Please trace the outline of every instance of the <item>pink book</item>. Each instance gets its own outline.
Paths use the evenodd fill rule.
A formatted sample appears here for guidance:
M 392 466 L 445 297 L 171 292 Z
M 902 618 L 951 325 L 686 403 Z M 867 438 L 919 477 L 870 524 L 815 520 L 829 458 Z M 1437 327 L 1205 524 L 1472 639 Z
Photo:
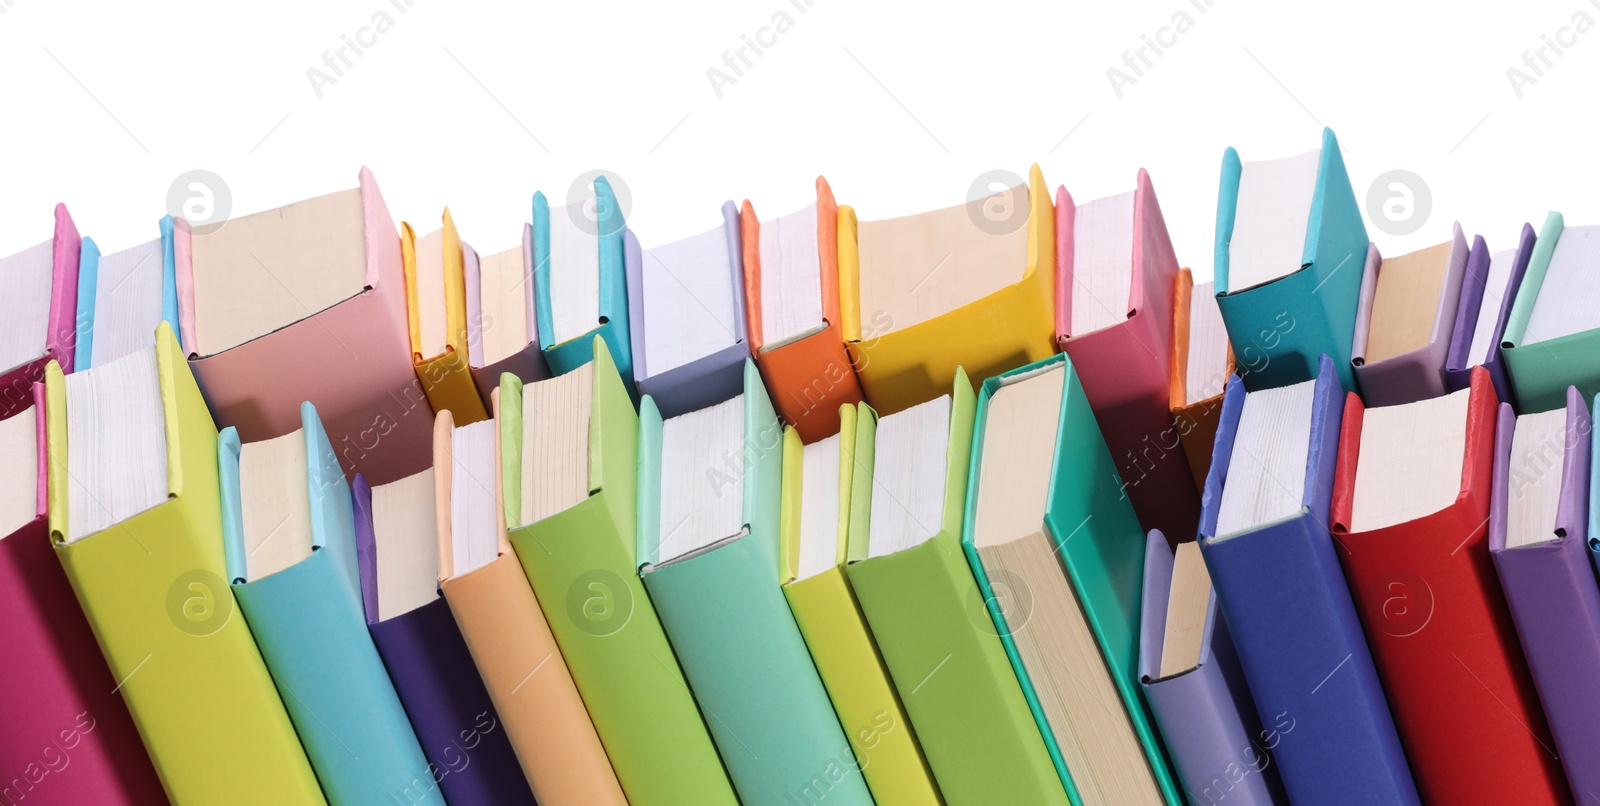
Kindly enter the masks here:
M 1134 191 L 1077 205 L 1064 187 L 1058 189 L 1056 200 L 1056 337 L 1078 374 L 1142 528 L 1160 530 L 1174 543 L 1195 539 L 1201 502 L 1169 408 L 1172 334 L 1178 264 L 1149 175 L 1141 168 Z
M 0 482 L 7 486 L 0 494 L 0 588 L 0 646 L 5 647 L 4 663 L 0 663 L 0 709 L 5 725 L 0 731 L 0 804 L 25 803 L 30 806 L 91 804 L 165 804 L 163 790 L 110 672 L 51 545 L 46 518 L 44 427 L 30 391 L 30 405 L 0 424 L 6 435 L 0 442 Z M 33 496 L 25 491 L 32 476 Z M 26 455 L 31 440 L 34 455 Z
M 49 250 L 52 278 L 46 331 L 42 353 L 32 357 L 24 363 L 0 370 L 0 419 L 8 418 L 33 405 L 33 384 L 42 380 L 44 368 L 50 360 L 57 360 L 66 372 L 70 372 L 74 363 L 78 273 L 82 240 L 64 204 L 57 204 L 54 211 L 54 232 L 51 240 L 16 255 L 0 259 L 0 271 L 5 271 L 12 262 L 29 260 L 36 251 Z M 14 310 L 8 309 L 7 316 L 16 315 Z
M 361 472 L 373 485 L 390 482 L 427 468 L 431 460 L 432 412 L 414 373 L 409 341 L 405 284 L 398 232 L 369 169 L 360 170 L 360 221 L 349 225 L 362 227 L 359 258 L 350 248 L 352 234 L 306 211 L 343 212 L 341 194 L 332 194 L 252 216 L 194 228 L 179 220 L 174 245 L 182 343 L 218 427 L 235 426 L 246 443 L 269 439 L 301 428 L 300 402 L 314 403 L 346 473 Z M 212 289 L 207 294 L 196 284 L 238 270 L 240 286 L 251 284 L 262 294 L 286 293 L 305 309 L 302 318 L 236 345 L 209 335 L 223 329 L 216 311 L 204 312 L 202 299 L 247 316 L 252 303 L 243 287 L 237 304 Z M 296 289 L 293 262 L 304 264 L 337 261 L 340 257 L 365 261 L 365 284 L 357 293 L 320 308 L 303 270 Z

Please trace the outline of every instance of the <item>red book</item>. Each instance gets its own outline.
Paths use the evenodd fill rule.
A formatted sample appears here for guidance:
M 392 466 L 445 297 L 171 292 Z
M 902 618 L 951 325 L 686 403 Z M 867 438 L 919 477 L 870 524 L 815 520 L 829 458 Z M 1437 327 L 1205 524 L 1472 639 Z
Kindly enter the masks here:
M 1368 411 L 1357 396 L 1349 393 L 1345 407 L 1332 502 L 1332 530 L 1349 585 L 1421 794 L 1431 803 L 1566 804 L 1572 801 L 1488 551 L 1488 521 L 1498 399 L 1486 370 L 1473 368 L 1465 406 L 1465 440 L 1459 487 L 1453 501 L 1434 511 L 1378 528 L 1364 528 L 1354 517 L 1358 469 Z M 1412 443 L 1413 433 L 1375 441 L 1366 450 L 1387 453 L 1383 461 L 1403 474 L 1410 454 L 1394 446 Z M 1425 406 L 1444 401 L 1440 398 L 1404 405 Z

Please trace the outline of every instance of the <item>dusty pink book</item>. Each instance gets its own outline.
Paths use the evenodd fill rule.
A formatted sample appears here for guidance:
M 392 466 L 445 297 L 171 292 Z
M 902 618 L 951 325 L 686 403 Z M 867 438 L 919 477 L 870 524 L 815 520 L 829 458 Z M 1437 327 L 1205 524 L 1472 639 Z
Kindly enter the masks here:
M 0 804 L 18 803 L 65 806 L 80 804 L 158 804 L 167 802 L 160 783 L 85 617 L 50 543 L 46 518 L 44 427 L 29 394 L 30 405 L 0 424 L 0 532 L 0 643 L 5 649 L 4 663 L 0 663 L 0 712 L 5 726 L 0 731 Z
M 399 235 L 370 170 L 362 168 L 358 189 L 333 193 L 265 212 L 198 227 L 179 220 L 174 245 L 182 343 L 218 427 L 235 426 L 246 443 L 272 438 L 300 428 L 300 402 L 314 403 L 346 473 L 360 472 L 373 484 L 387 483 L 427 468 L 431 459 L 432 412 L 413 371 Z
M 20 361 L 6 361 L 0 371 L 0 419 L 8 418 L 33 405 L 33 384 L 42 379 L 45 366 L 51 360 L 57 360 L 68 373 L 74 365 L 78 272 L 82 240 L 65 206 L 58 203 L 54 210 L 54 228 L 51 240 L 12 256 L 0 258 L 0 271 L 7 275 L 39 271 L 41 281 L 45 263 L 49 263 L 50 285 L 47 310 L 18 312 L 16 298 L 6 299 L 8 317 L 30 316 L 40 318 L 44 329 L 42 342 L 33 334 L 30 339 L 43 350 L 33 351 Z M 21 289 L 11 289 L 7 282 L 3 296 L 10 297 Z

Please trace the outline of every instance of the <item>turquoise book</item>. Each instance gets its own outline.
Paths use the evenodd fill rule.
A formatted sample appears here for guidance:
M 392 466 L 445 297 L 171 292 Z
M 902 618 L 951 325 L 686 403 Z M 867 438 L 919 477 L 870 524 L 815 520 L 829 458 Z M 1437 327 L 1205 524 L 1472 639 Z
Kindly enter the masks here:
M 538 340 L 552 375 L 564 374 L 593 360 L 593 336 L 603 338 L 624 382 L 633 393 L 633 364 L 627 286 L 628 267 L 640 265 L 642 251 L 636 237 L 627 228 L 617 195 L 604 175 L 593 179 L 592 196 L 569 200 L 569 204 L 552 208 L 542 191 L 533 196 L 534 303 Z
M 352 494 L 313 404 L 301 405 L 302 429 L 273 439 L 242 444 L 234 428 L 224 430 L 218 440 L 224 551 L 232 589 L 329 802 L 337 806 L 388 803 L 444 805 L 444 799 L 365 624 L 356 559 Z
M 830 806 L 869 806 L 874 801 L 781 588 L 779 535 L 783 432 L 754 363 L 746 359 L 742 394 L 728 401 L 663 420 L 652 397 L 644 396 L 640 411 L 638 526 L 640 573 L 742 803 L 753 806 L 824 802 Z
M 1357 391 L 1351 358 L 1364 262 L 1369 245 L 1361 211 L 1333 131 L 1323 129 L 1320 149 L 1285 158 L 1246 162 L 1230 147 L 1223 158 L 1216 219 L 1214 267 L 1217 301 L 1229 338 L 1239 375 L 1249 390 L 1273 388 L 1316 378 L 1319 355 L 1331 355 L 1344 390 Z
M 164 320 L 177 334 L 179 326 L 174 254 L 174 219 L 169 214 L 158 221 L 159 237 L 151 241 L 106 255 L 92 237 L 83 238 L 79 258 L 75 324 L 76 344 L 72 370 L 79 371 L 105 364 L 153 344 L 156 326 Z

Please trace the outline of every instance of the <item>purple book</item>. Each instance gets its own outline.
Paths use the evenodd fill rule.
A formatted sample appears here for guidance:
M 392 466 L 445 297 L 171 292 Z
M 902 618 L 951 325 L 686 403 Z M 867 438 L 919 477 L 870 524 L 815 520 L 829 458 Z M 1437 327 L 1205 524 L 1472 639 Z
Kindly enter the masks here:
M 1514 621 L 1569 784 L 1574 793 L 1600 793 L 1600 625 L 1600 588 L 1588 556 L 1587 521 L 1591 421 L 1580 392 L 1569 386 L 1565 411 L 1566 421 L 1553 540 L 1507 549 L 1508 499 L 1512 485 L 1526 483 L 1526 472 L 1512 470 L 1512 439 L 1517 419 L 1509 403 L 1499 405 L 1489 531 L 1490 550 Z M 1551 452 L 1541 447 L 1541 461 Z
M 1460 223 L 1453 224 L 1447 268 L 1436 301 L 1427 343 L 1413 350 L 1374 361 L 1366 361 L 1369 330 L 1378 281 L 1384 263 L 1375 244 L 1370 245 L 1363 271 L 1351 359 L 1364 402 L 1369 406 L 1396 405 L 1443 395 L 1447 390 L 1445 367 L 1457 317 L 1464 276 L 1467 272 L 1470 252 Z
M 534 804 L 533 795 L 446 601 L 442 596 L 401 615 L 379 621 L 376 575 L 376 554 L 371 489 L 359 473 L 352 482 L 356 521 L 357 556 L 367 625 L 445 798 L 451 804 Z
M 649 366 L 646 322 L 651 313 L 644 305 L 644 276 L 647 271 L 671 275 L 675 270 L 656 259 L 645 260 L 638 242 L 629 231 L 625 245 L 629 257 L 625 262 L 634 378 L 640 395 L 651 395 L 664 419 L 729 400 L 743 392 L 744 362 L 752 357 L 748 341 L 739 208 L 729 200 L 722 207 L 723 224 L 721 228 L 726 245 L 732 304 L 732 319 L 719 323 L 727 335 L 727 344 L 708 354 L 679 366 L 659 369 Z M 675 276 L 671 280 L 688 292 L 690 315 L 711 318 L 711 306 Z
M 1493 256 L 1481 235 L 1474 238 L 1465 276 L 1462 281 L 1459 305 L 1445 366 L 1450 392 L 1468 388 L 1471 368 L 1482 365 L 1489 373 L 1499 401 L 1513 400 L 1502 358 L 1500 346 L 1522 278 L 1530 261 L 1536 238 L 1534 229 L 1525 223 L 1513 254 L 1509 274 L 1503 286 L 1489 287 Z M 1494 311 L 1496 318 L 1486 355 L 1469 355 L 1480 312 Z M 1482 306 L 1487 294 L 1489 305 L 1487 309 Z
M 1159 530 L 1151 530 L 1148 535 L 1144 567 L 1138 666 L 1140 683 L 1157 723 L 1182 785 L 1192 803 L 1226 802 L 1243 806 L 1264 806 L 1289 803 L 1276 767 L 1265 744 L 1262 727 L 1214 595 L 1209 603 L 1199 665 L 1194 669 L 1163 679 L 1158 678 L 1174 561 L 1172 548 Z

